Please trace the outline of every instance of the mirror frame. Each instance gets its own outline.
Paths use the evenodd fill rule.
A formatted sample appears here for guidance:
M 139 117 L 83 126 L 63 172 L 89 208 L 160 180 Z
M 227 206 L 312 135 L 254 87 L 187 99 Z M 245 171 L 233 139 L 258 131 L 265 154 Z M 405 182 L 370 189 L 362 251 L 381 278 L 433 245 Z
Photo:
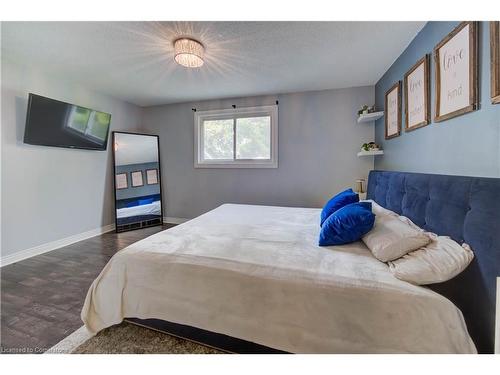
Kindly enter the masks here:
M 119 131 L 112 131 L 112 152 L 113 174 L 112 178 L 113 180 L 114 211 L 115 223 L 115 232 L 118 233 L 134 230 L 163 225 L 163 213 L 164 209 L 163 200 L 162 184 L 161 165 L 161 158 L 159 136 L 154 134 L 139 133 L 135 132 Z M 158 165 L 158 175 L 160 195 L 161 214 L 160 223 L 148 224 L 144 225 L 144 223 L 138 226 L 120 229 L 118 223 L 116 204 L 117 200 L 116 177 L 115 136 L 117 134 L 123 134 L 143 136 L 156 137 L 157 143 Z

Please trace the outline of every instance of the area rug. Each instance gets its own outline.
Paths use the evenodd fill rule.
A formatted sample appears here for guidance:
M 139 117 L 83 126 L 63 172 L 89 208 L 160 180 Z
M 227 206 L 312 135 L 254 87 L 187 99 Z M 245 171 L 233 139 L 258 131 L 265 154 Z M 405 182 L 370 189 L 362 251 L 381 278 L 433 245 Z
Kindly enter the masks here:
M 161 332 L 138 326 L 127 322 L 119 324 L 100 331 L 97 335 L 93 336 L 83 327 L 76 331 L 47 351 L 46 354 L 66 354 L 70 353 L 77 354 L 192 354 L 222 354 L 222 351 L 187 340 L 169 335 Z

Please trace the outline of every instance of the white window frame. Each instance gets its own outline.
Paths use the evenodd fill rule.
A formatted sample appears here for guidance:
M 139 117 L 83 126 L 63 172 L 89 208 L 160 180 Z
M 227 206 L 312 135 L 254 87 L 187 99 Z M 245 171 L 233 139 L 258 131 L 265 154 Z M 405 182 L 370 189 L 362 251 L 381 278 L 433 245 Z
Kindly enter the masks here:
M 194 132 L 195 136 L 194 143 L 194 168 L 278 168 L 278 105 L 271 106 L 246 107 L 222 110 L 194 111 Z M 270 159 L 230 159 L 208 160 L 204 159 L 203 140 L 203 122 L 207 120 L 212 120 L 233 119 L 235 124 L 237 118 L 256 117 L 262 116 L 270 116 L 271 122 L 271 140 L 270 138 L 271 155 Z M 236 131 L 234 134 L 234 142 L 236 139 Z M 237 144 L 234 144 L 235 149 Z

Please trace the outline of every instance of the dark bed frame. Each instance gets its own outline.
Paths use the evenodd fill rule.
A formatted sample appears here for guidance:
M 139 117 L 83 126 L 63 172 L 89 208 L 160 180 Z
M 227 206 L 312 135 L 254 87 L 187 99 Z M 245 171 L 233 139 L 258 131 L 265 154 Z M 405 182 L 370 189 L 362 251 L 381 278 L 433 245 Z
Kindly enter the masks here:
M 473 250 L 475 258 L 466 270 L 456 277 L 444 283 L 429 285 L 431 289 L 451 300 L 462 311 L 469 332 L 479 353 L 494 353 L 496 280 L 500 275 L 500 178 L 469 177 L 382 171 L 370 171 L 366 198 L 372 199 L 382 206 L 407 217 L 424 229 L 442 235 L 446 235 L 461 243 L 466 242 Z M 127 318 L 130 322 L 233 353 L 283 353 L 281 351 L 236 338 L 158 319 L 143 319 Z

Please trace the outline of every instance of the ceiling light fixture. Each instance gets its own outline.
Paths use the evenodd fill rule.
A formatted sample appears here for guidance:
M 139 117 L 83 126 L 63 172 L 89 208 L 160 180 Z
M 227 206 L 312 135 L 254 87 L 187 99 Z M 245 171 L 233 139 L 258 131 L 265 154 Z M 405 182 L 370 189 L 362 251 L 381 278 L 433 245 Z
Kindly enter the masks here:
M 204 58 L 204 46 L 199 42 L 193 39 L 187 38 L 181 38 L 174 41 L 174 52 L 175 50 L 174 60 L 179 64 L 185 67 L 194 68 L 201 67 L 204 63 L 203 56 Z

